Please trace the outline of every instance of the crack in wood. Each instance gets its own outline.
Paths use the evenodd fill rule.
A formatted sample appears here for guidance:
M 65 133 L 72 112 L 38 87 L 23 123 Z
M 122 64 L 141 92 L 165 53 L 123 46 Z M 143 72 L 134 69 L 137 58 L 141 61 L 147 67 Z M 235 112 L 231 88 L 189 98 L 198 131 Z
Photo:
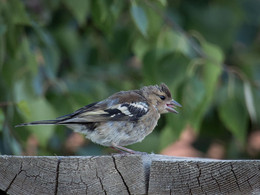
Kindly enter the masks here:
M 201 174 L 201 170 L 198 163 L 196 163 L 199 173 L 199 174 L 196 178 L 200 187 L 202 187 L 200 181 Z
M 117 166 L 115 157 L 113 155 L 111 156 L 114 163 L 114 166 L 116 170 L 121 178 L 123 183 L 126 188 L 127 191 L 129 195 L 131 195 L 130 190 L 123 177 L 123 176 L 119 170 Z
M 142 158 L 144 170 L 145 178 L 146 193 L 147 195 L 149 190 L 150 176 L 150 172 L 151 160 L 149 159 L 144 160 L 144 158 Z
M 238 183 L 238 179 L 235 173 L 232 163 L 230 163 L 231 169 L 231 171 L 235 178 L 235 182 L 240 192 L 242 192 L 240 188 L 240 185 Z
M 215 181 L 218 187 L 220 193 L 222 193 L 221 187 L 218 181 L 212 174 L 212 171 L 210 174 L 212 179 Z
M 83 180 L 81 175 L 78 177 L 80 177 L 80 181 L 84 184 L 86 188 L 85 189 L 85 194 L 87 195 L 88 193 L 88 187 L 87 182 L 86 184 L 84 180 Z
M 95 168 L 96 172 L 96 176 L 99 181 L 100 185 L 101 185 L 101 189 L 104 191 L 105 195 L 107 195 L 107 192 L 104 187 L 102 181 L 103 180 L 99 177 L 97 167 Z
M 202 192 L 204 192 L 204 190 L 200 180 L 201 174 L 202 176 L 202 171 L 199 165 L 199 163 L 196 163 L 197 168 L 199 173 L 197 177 L 196 178 L 199 186 Z M 192 191 L 190 191 L 191 193 L 192 195 Z
M 57 163 L 56 172 L 55 187 L 55 189 L 54 194 L 57 195 L 58 190 L 59 178 L 59 171 L 61 160 L 61 158 L 60 157 L 56 158 L 58 159 Z
M 250 182 L 251 179 L 257 175 L 255 174 L 250 177 L 246 179 L 248 180 L 246 180 L 252 190 L 254 189 Z
M 16 174 L 10 183 L 5 190 L 6 194 L 7 193 L 11 186 L 14 182 L 18 175 L 23 171 L 22 168 L 22 163 L 21 163 L 19 172 Z

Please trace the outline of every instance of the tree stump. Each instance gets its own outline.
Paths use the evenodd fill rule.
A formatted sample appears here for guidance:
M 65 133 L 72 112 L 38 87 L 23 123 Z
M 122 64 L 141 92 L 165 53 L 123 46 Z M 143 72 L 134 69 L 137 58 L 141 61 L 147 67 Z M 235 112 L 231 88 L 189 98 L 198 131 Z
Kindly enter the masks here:
M 109 156 L 72 156 L 68 157 L 60 156 L 55 157 L 47 156 L 32 157 L 28 156 L 0 156 L 0 189 L 7 194 L 38 194 L 123 194 L 224 194 L 260 194 L 260 160 L 215 160 L 196 158 L 179 158 L 153 154 L 147 155 L 140 155 L 118 154 Z

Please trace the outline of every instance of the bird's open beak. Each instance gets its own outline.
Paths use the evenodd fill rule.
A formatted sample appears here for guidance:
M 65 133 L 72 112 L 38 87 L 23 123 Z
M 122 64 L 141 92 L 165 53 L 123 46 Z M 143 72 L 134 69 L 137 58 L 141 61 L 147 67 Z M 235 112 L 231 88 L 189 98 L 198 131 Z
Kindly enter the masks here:
M 174 109 L 177 107 L 182 107 L 179 103 L 172 99 L 169 103 L 166 104 L 166 110 L 170 112 L 177 113 L 179 113 Z

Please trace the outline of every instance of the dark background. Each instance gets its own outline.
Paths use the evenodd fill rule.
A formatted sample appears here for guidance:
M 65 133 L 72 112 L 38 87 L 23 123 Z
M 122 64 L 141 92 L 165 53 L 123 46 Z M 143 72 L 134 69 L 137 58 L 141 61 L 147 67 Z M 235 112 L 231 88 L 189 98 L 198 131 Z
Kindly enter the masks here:
M 134 1 L 112 0 L 23 0 L 0 0 L 0 154 L 29 155 L 97 155 L 113 152 L 112 150 L 92 143 L 79 134 L 74 133 L 65 127 L 45 126 L 14 128 L 16 124 L 37 120 L 50 119 L 70 113 L 87 104 L 104 99 L 115 92 L 122 90 L 136 89 L 146 85 L 165 83 L 169 86 L 174 98 L 184 106 L 178 115 L 170 114 L 162 116 L 154 132 L 142 142 L 129 147 L 136 150 L 174 155 L 220 158 L 258 158 L 260 150 L 260 133 L 259 129 L 260 105 L 260 1 L 254 0 L 181 0 L 170 1 L 164 0 L 138 0 Z

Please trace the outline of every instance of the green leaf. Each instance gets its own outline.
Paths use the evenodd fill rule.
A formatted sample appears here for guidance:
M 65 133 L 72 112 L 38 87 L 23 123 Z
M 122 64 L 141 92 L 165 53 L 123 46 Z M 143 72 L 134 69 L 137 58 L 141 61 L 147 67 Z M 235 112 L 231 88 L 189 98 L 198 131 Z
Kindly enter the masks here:
M 244 144 L 245 143 L 246 133 L 248 122 L 248 116 L 247 111 L 244 104 L 242 102 L 238 97 L 237 95 L 228 95 L 227 89 L 226 86 L 223 94 L 226 98 L 221 102 L 219 107 L 218 108 L 218 113 L 221 120 L 226 127 L 240 142 Z
M 203 82 L 205 86 L 205 95 L 202 99 L 200 106 L 198 106 L 191 119 L 191 125 L 197 132 L 200 128 L 200 125 L 204 116 L 204 115 L 207 111 L 209 106 L 211 106 L 212 101 L 213 101 L 217 86 L 220 75 L 222 70 L 220 65 L 214 64 L 210 62 L 206 62 L 203 66 Z
M 185 126 L 187 121 L 185 119 L 182 113 L 182 111 L 180 111 L 178 115 L 172 115 L 168 114 L 167 119 L 167 125 L 163 128 L 161 133 L 160 134 L 160 145 L 159 147 L 161 151 L 163 149 L 175 141 L 179 138 L 181 133 Z
M 21 155 L 21 147 L 19 143 L 17 141 L 13 136 L 11 133 L 11 131 L 10 126 L 6 123 L 3 127 L 3 138 L 4 138 L 1 142 L 1 144 L 4 148 L 4 152 L 6 149 L 7 153 L 11 153 L 15 155 Z
M 131 14 L 134 21 L 134 22 L 139 30 L 142 34 L 142 35 L 146 37 L 147 35 L 148 25 L 148 21 L 145 11 L 142 7 L 139 6 L 134 3 L 132 3 L 131 8 Z
M 63 0 L 63 2 L 67 8 L 71 11 L 72 14 L 76 19 L 80 25 L 83 25 L 86 19 L 89 9 L 90 6 L 89 5 L 90 1 L 88 0 L 73 0 L 75 1 L 67 0 Z
M 128 147 L 130 148 L 137 151 L 141 151 L 151 153 L 151 152 L 158 153 L 159 151 L 158 144 L 159 146 L 158 133 L 159 132 L 154 131 L 146 137 L 145 138 L 142 142 L 137 143 L 130 146 Z
M 150 46 L 148 42 L 147 44 L 147 41 L 142 37 L 138 37 L 140 38 L 135 39 L 133 45 L 132 44 L 132 49 L 134 53 L 138 58 L 139 59 L 143 59 L 143 58 L 148 51 L 150 50 Z
M 219 64 L 215 64 L 210 62 L 206 62 L 203 67 L 203 79 L 205 84 L 206 92 L 208 96 L 207 97 L 209 100 L 214 95 L 214 91 L 216 88 L 218 81 L 219 78 L 222 72 L 222 66 Z
M 253 98 L 254 102 L 260 102 L 260 90 L 255 89 L 257 88 L 252 88 L 253 92 Z M 259 125 L 260 125 L 260 104 L 258 103 L 253 104 L 255 105 L 256 114 L 257 118 L 256 124 Z
M 159 82 L 165 82 L 170 88 L 173 93 L 173 95 L 176 94 L 176 91 L 175 91 L 178 85 L 182 83 L 186 78 L 186 74 L 187 66 L 189 62 L 189 57 L 188 59 L 185 55 L 181 55 L 176 53 L 172 53 L 168 55 L 166 55 L 164 56 L 159 59 L 157 64 L 158 68 L 157 75 L 158 73 Z
M 163 30 L 161 30 L 161 32 L 158 38 L 157 45 L 158 49 L 164 50 L 166 53 L 169 52 L 178 52 L 183 54 L 189 57 L 193 57 L 194 55 L 194 51 L 191 49 L 190 44 L 185 35 L 175 31 L 167 27 Z
M 9 14 L 10 17 L 11 15 L 11 19 L 13 24 L 24 25 L 30 25 L 31 23 L 30 18 L 29 18 L 27 13 L 25 9 L 25 7 L 23 1 L 17 0 L 8 0 L 7 3 L 9 5 L 6 11 L 8 11 L 13 14 Z
M 223 53 L 219 47 L 213 44 L 206 42 L 202 42 L 202 48 L 204 52 L 208 58 L 208 60 L 217 65 L 223 63 L 224 57 Z
M 42 98 L 36 98 L 30 100 L 29 108 L 31 113 L 32 114 L 30 118 L 26 118 L 26 120 L 27 122 L 40 120 L 45 120 L 57 118 L 57 115 L 54 109 L 53 108 L 46 99 Z M 46 147 L 51 136 L 53 135 L 55 127 L 54 125 L 49 125 L 45 126 L 29 126 L 26 128 L 30 129 L 31 133 L 35 134 L 41 146 Z
M 5 116 L 4 113 L 2 109 L 0 109 L 0 133 L 3 129 Z
M 186 118 L 190 118 L 193 114 L 197 114 L 195 111 L 200 107 L 203 102 L 206 93 L 205 89 L 205 85 L 199 78 L 194 76 L 188 79 L 183 87 L 182 100 L 183 107 L 183 111 L 181 111 L 185 114 Z
M 244 93 L 246 106 L 250 117 L 253 122 L 256 123 L 257 121 L 257 115 L 255 107 L 256 108 L 254 101 L 254 97 L 253 93 L 252 88 L 249 82 L 245 81 L 244 84 Z
M 221 119 L 224 124 L 232 133 L 237 139 L 243 143 L 244 143 L 246 135 L 247 119 L 246 110 L 240 108 L 243 108 L 243 104 L 242 106 L 241 103 L 234 98 L 230 99 L 227 99 L 219 108 L 219 114 Z
M 148 82 L 156 83 L 158 80 L 158 76 L 157 71 L 158 73 L 157 64 L 157 55 L 156 51 L 150 51 L 144 56 L 143 63 L 143 70 L 144 76 Z
M 59 55 L 59 51 L 56 44 L 54 39 L 53 38 L 51 33 L 47 31 L 46 31 L 42 28 L 36 23 L 33 23 L 33 27 L 35 31 L 36 31 L 40 41 L 42 44 L 38 53 L 39 57 L 44 59 L 43 63 L 44 63 L 46 70 L 47 73 L 50 78 L 54 78 L 56 73 L 58 69 L 60 57 Z
M 179 37 L 180 37 L 178 33 L 169 28 L 164 28 L 161 32 L 158 38 L 157 45 L 158 49 L 160 49 L 169 50 L 170 52 L 177 51 Z
M 17 79 L 14 84 L 13 90 L 14 95 L 14 99 L 16 103 L 22 102 L 22 101 L 30 99 L 32 96 L 32 91 L 30 90 L 31 88 L 28 82 L 28 80 L 26 80 L 26 77 L 21 78 L 23 79 Z M 22 104 L 24 104 L 23 102 Z M 22 107 L 24 107 L 23 105 Z
M 205 59 L 205 60 L 202 65 L 202 80 L 205 86 L 205 94 L 202 98 L 201 104 L 197 107 L 193 115 L 190 120 L 191 126 L 197 131 L 199 131 L 202 120 L 204 116 L 212 102 L 214 97 L 218 82 L 220 76 L 222 71 L 222 63 L 224 58 L 223 55 L 222 51 L 215 45 L 205 42 L 201 43 L 205 53 L 209 58 L 210 59 Z
M 29 41 L 27 37 L 23 37 L 23 39 L 21 41 L 19 49 L 20 59 L 21 57 L 23 61 L 20 61 L 26 66 L 27 66 L 31 73 L 35 75 L 37 72 L 38 68 L 38 64 L 37 64 L 35 51 L 31 49 L 31 46 Z
M 4 24 L 1 24 L 0 22 L 0 36 L 2 36 L 5 32 L 6 34 L 7 28 L 8 27 Z
M 204 42 L 202 45 L 203 48 L 206 55 L 210 57 L 210 59 L 206 60 L 205 64 L 203 66 L 203 78 L 205 85 L 207 95 L 207 99 L 212 99 L 210 98 L 214 95 L 214 91 L 216 87 L 218 79 L 221 74 L 222 70 L 222 65 L 224 58 L 223 52 L 220 49 L 220 48 L 215 45 Z
M 19 112 L 21 116 L 24 120 L 24 122 L 28 122 L 49 119 L 53 119 L 57 117 L 57 115 L 54 109 L 45 98 L 41 97 L 37 97 L 32 94 L 30 86 L 28 84 L 25 79 L 24 79 L 17 81 L 15 85 L 14 90 L 15 99 L 17 103 L 17 107 Z M 42 147 L 46 147 L 48 143 L 48 141 L 53 134 L 54 132 L 55 126 L 50 125 L 48 126 L 26 126 L 25 128 L 30 129 L 31 133 L 35 134 L 39 142 L 39 143 Z
M 158 2 L 160 2 L 164 7 L 167 6 L 167 0 L 158 0 Z
M 93 20 L 93 24 L 107 35 L 111 35 L 111 31 L 112 31 L 115 24 L 115 18 L 117 15 L 109 3 L 109 1 L 97 0 L 91 2 L 91 15 Z M 120 8 L 118 7 L 117 7 L 118 9 Z
M 22 100 L 17 103 L 18 108 L 22 114 L 25 114 L 23 115 L 27 118 L 30 118 L 31 117 L 31 113 L 28 105 L 28 102 L 24 100 Z
M 203 102 L 203 100 L 205 96 L 205 88 L 204 84 L 199 78 L 194 76 L 187 79 L 184 82 L 179 88 L 180 88 L 182 96 L 181 101 L 177 101 L 182 104 L 182 108 L 178 109 L 179 113 L 178 114 L 173 116 L 169 114 L 167 116 L 167 126 L 164 128 L 160 137 L 160 149 L 162 149 L 177 139 L 178 139 L 182 131 L 188 123 L 192 122 L 192 117 L 195 116 L 197 111 L 200 107 Z
M 146 15 L 148 21 L 152 21 L 153 22 L 149 22 L 147 29 L 147 33 L 149 36 L 149 37 L 153 38 L 158 37 L 162 30 L 162 29 L 164 22 L 162 17 L 160 17 L 156 11 L 152 9 L 149 9 L 149 7 L 145 7 L 145 11 Z
M 5 38 L 4 34 L 6 33 L 7 29 L 6 25 L 2 24 L 0 24 L 0 73 L 1 71 L 4 63 L 5 49 Z

